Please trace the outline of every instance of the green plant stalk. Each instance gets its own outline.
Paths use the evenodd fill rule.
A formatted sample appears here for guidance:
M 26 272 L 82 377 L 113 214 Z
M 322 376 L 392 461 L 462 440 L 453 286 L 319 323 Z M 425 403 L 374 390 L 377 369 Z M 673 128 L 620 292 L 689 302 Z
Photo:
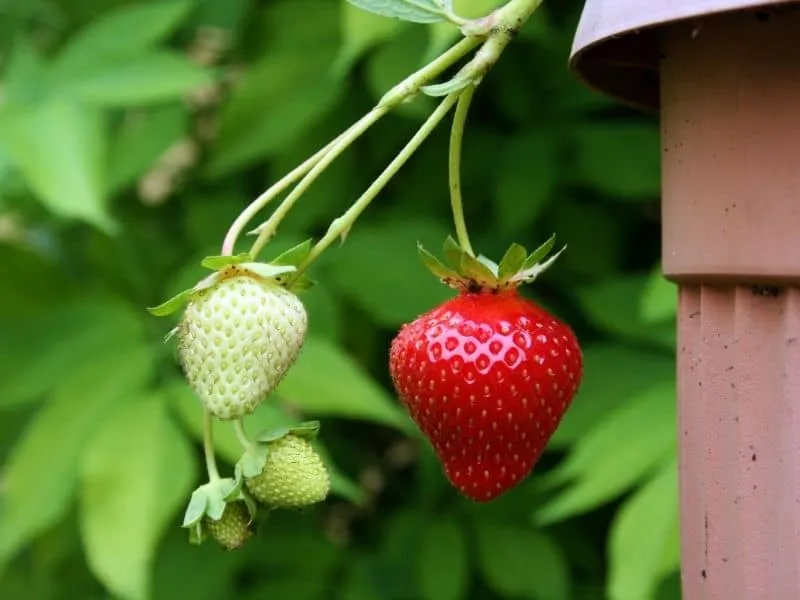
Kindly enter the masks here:
M 393 107 L 409 99 L 419 93 L 420 89 L 431 82 L 442 73 L 482 43 L 483 39 L 479 34 L 461 40 L 424 67 L 412 74 L 389 90 L 379 101 L 378 106 L 387 105 Z
M 204 430 L 203 443 L 205 460 L 209 481 L 213 483 L 220 480 L 220 476 L 213 447 L 213 418 L 210 412 L 204 410 Z
M 250 221 L 259 212 L 271 201 L 293 183 L 314 167 L 336 143 L 340 139 L 340 135 L 282 178 L 251 202 L 235 220 L 226 234 L 223 242 L 221 255 L 232 255 L 234 251 L 236 242 L 241 233 Z
M 245 450 L 252 448 L 252 443 L 249 439 L 244 429 L 243 419 L 240 418 L 233 421 L 233 426 L 237 437 L 239 441 Z
M 464 89 L 460 95 L 453 120 L 451 131 L 449 153 L 449 184 L 452 212 L 458 242 L 464 251 L 474 256 L 474 252 L 469 237 L 464 217 L 461 188 L 461 154 L 464 130 L 470 105 L 476 88 L 472 84 Z
M 330 164 L 371 126 L 388 113 L 391 107 L 387 106 L 379 106 L 372 109 L 336 140 L 325 152 L 323 157 L 309 170 L 292 191 L 281 203 L 266 222 L 257 228 L 258 235 L 250 250 L 250 255 L 255 258 L 268 241 L 274 236 L 280 223 L 297 201 Z
M 349 230 L 360 215 L 432 132 L 458 100 L 461 92 L 456 92 L 445 97 L 409 141 L 376 179 L 345 213 L 333 221 L 325 234 L 312 249 L 307 257 L 298 267 L 297 271 L 293 273 L 289 285 L 301 275 L 311 264 L 321 254 L 338 238 L 346 235 Z

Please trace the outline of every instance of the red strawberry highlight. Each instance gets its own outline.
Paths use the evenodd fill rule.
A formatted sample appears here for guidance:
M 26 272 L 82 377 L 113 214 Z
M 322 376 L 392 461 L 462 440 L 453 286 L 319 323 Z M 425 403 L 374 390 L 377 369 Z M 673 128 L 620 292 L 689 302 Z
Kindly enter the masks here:
M 506 290 L 465 291 L 402 328 L 392 344 L 390 356 L 390 372 L 398 395 L 442 461 L 447 478 L 465 496 L 480 502 L 493 500 L 522 481 L 534 467 L 576 393 L 582 376 L 582 356 L 576 337 L 568 326 L 531 301 L 521 297 L 514 288 Z

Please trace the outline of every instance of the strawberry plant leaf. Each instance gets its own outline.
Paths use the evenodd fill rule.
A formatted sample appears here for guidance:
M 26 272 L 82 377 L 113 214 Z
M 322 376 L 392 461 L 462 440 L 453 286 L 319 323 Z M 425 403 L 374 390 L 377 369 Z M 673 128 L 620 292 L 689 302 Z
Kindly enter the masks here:
M 537 248 L 527 257 L 522 266 L 522 270 L 526 270 L 531 269 L 538 265 L 543 258 L 549 254 L 555 245 L 556 236 L 554 233 L 550 238 Z
M 199 522 L 205 514 L 208 503 L 208 492 L 205 485 L 196 489 L 192 494 L 189 502 L 185 511 L 182 526 L 186 528 L 191 527 Z
M 4 467 L 2 509 L 0 513 L 0 567 L 29 541 L 63 518 L 69 509 L 72 497 L 77 488 L 80 460 L 91 435 L 118 403 L 129 397 L 135 397 L 152 376 L 154 356 L 148 344 L 137 344 L 119 348 L 120 352 L 107 352 L 91 362 L 80 365 L 56 385 L 49 400 L 36 414 L 15 445 Z M 47 457 L 48 469 L 42 469 L 42 457 Z
M 352 3 L 348 1 L 341 5 L 341 25 L 343 40 L 332 69 L 334 73 L 344 75 L 361 57 L 365 53 L 380 43 L 394 36 L 404 24 L 402 21 L 384 18 L 374 13 L 365 11 L 357 7 Z
M 288 403 L 313 416 L 322 416 L 326 415 L 370 421 L 390 426 L 406 432 L 415 431 L 406 415 L 388 395 L 386 391 L 366 373 L 335 343 L 309 335 L 299 359 L 278 387 L 277 394 Z
M 674 320 L 677 312 L 677 301 L 678 297 L 676 284 L 666 279 L 660 267 L 652 272 L 642 292 L 640 300 L 640 314 L 643 322 L 655 324 Z
M 0 147 L 19 171 L 37 198 L 46 208 L 57 216 L 85 221 L 107 233 L 115 233 L 117 225 L 107 213 L 104 173 L 107 139 L 106 120 L 100 112 L 64 98 L 56 98 L 19 108 L 5 107 L 0 112 Z
M 257 441 L 265 443 L 272 442 L 291 434 L 311 440 L 318 436 L 320 428 L 320 421 L 307 421 L 301 423 L 274 428 L 260 433 L 256 438 Z
M 679 562 L 671 547 L 679 531 L 677 476 L 677 466 L 675 460 L 670 460 L 625 502 L 614 518 L 609 538 L 610 574 L 607 586 L 607 597 L 614 600 L 637 600 L 643 598 L 652 598 L 663 576 L 678 569 Z M 673 560 L 665 565 L 664 559 L 668 554 Z
M 445 82 L 423 86 L 420 90 L 428 96 L 435 97 L 443 97 L 460 91 L 471 85 L 476 83 L 472 76 L 466 73 L 460 73 Z
M 134 397 L 117 405 L 114 411 L 91 436 L 81 464 L 80 517 L 80 530 L 90 569 L 109 591 L 119 598 L 145 598 L 150 588 L 151 565 L 163 532 L 188 493 L 197 474 L 197 463 L 193 450 L 182 433 L 168 416 L 163 397 L 157 393 Z
M 452 236 L 448 235 L 443 245 L 443 253 L 447 264 L 455 268 L 459 268 L 462 262 L 462 257 L 467 253 Z
M 485 264 L 482 261 L 466 252 L 462 252 L 461 261 L 458 271 L 464 278 L 470 279 L 482 284 L 493 284 L 497 279 L 496 274 Z
M 185 57 L 175 52 L 159 50 L 113 62 L 104 68 L 81 74 L 62 82 L 62 88 L 65 93 L 87 105 L 112 108 L 134 107 L 146 104 L 152 104 L 181 98 L 188 93 L 213 82 L 213 76 L 211 72 L 191 62 Z
M 540 524 L 552 524 L 593 509 L 618 497 L 651 473 L 675 454 L 675 382 L 669 382 L 652 387 L 634 397 L 601 421 L 574 445 L 568 457 L 556 469 L 540 480 L 542 487 L 567 486 L 554 497 L 537 508 L 534 519 Z
M 534 529 L 515 526 L 500 520 L 483 518 L 476 525 L 476 536 L 478 551 L 478 564 L 486 582 L 495 593 L 505 598 L 535 598 L 545 600 L 566 600 L 571 597 L 568 563 L 558 545 L 547 535 Z
M 266 278 L 274 278 L 283 274 L 295 272 L 298 269 L 292 265 L 276 265 L 265 263 L 248 262 L 241 264 L 242 268 L 252 272 L 261 277 Z
M 511 281 L 518 282 L 531 282 L 548 269 L 559 257 L 566 249 L 568 247 L 564 246 L 561 249 L 551 256 L 545 261 L 534 265 L 528 268 L 524 268 L 511 278 Z
M 249 253 L 241 253 L 236 255 L 221 255 L 207 256 L 202 259 L 201 264 L 203 267 L 214 270 L 218 270 L 231 265 L 238 265 L 250 261 L 252 258 Z
M 69 39 L 56 58 L 55 67 L 61 73 L 85 72 L 106 64 L 109 60 L 122 56 L 132 56 L 153 47 L 168 36 L 188 15 L 195 3 L 191 0 L 163 0 L 157 3 L 140 3 L 121 6 L 103 13 Z
M 506 281 L 514 274 L 521 270 L 525 262 L 528 255 L 526 248 L 520 244 L 514 243 L 509 248 L 501 260 L 498 267 L 498 276 L 501 281 Z
M 254 444 L 244 452 L 235 466 L 237 478 L 240 477 L 249 478 L 254 477 L 262 473 L 266 464 L 269 451 L 268 446 L 261 444 Z
M 458 274 L 453 270 L 448 267 L 432 254 L 423 247 L 419 242 L 417 246 L 419 256 L 426 267 L 430 271 L 439 279 L 443 281 L 451 281 L 459 278 Z
M 395 18 L 416 23 L 432 23 L 445 20 L 445 14 L 440 5 L 434 0 L 349 0 L 355 7 L 386 17 Z
M 307 258 L 313 247 L 313 240 L 309 238 L 297 245 L 283 252 L 269 262 L 269 264 L 276 265 L 287 265 L 298 266 Z

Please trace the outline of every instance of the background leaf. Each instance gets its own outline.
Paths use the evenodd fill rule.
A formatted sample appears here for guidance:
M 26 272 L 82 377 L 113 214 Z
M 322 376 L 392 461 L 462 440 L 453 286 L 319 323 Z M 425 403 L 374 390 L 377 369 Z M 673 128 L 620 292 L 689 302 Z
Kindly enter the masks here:
M 610 536 L 609 551 L 611 562 L 610 578 L 608 586 L 608 597 L 612 600 L 646 600 L 655 597 L 659 582 L 664 575 L 678 569 L 678 556 L 672 551 L 677 542 L 678 516 L 677 467 L 676 462 L 670 462 L 639 490 L 628 499 L 615 518 Z
M 196 462 L 184 437 L 169 418 L 161 394 L 153 394 L 120 404 L 90 439 L 82 464 L 81 505 L 81 530 L 90 566 L 101 581 L 121 599 L 149 598 L 152 563 L 159 540 L 175 511 L 182 507 L 197 474 Z
M 458 522 L 454 518 L 443 517 L 432 521 L 422 534 L 417 559 L 417 576 L 422 600 L 457 600 L 465 596 L 468 584 L 468 551 L 464 533 Z

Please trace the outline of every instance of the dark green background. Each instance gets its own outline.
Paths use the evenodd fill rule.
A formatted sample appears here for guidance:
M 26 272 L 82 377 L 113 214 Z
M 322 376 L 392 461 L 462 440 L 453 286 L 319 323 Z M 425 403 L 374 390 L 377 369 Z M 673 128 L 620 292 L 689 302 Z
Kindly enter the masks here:
M 437 462 L 392 395 L 387 374 L 387 347 L 397 327 L 451 294 L 424 270 L 415 253 L 417 240 L 436 251 L 451 229 L 447 187 L 447 126 L 437 131 L 357 223 L 343 247 L 333 246 L 312 268 L 319 285 L 303 297 L 310 312 L 311 335 L 301 359 L 274 397 L 248 423 L 249 430 L 304 417 L 322 419 L 322 441 L 335 469 L 334 494 L 322 507 L 300 514 L 275 512 L 241 553 L 225 553 L 212 544 L 190 547 L 179 521 L 189 494 L 201 481 L 200 408 L 181 380 L 172 346 L 161 341 L 176 319 L 155 319 L 144 310 L 201 277 L 200 257 L 217 253 L 226 228 L 248 201 L 369 109 L 386 90 L 456 40 L 454 28 L 384 21 L 337 0 L 175 0 L 134 4 L 115 0 L 35 0 L 1 2 L 2 101 L 0 122 L 0 599 L 84 598 L 229 600 L 265 598 L 308 600 L 671 600 L 679 597 L 674 424 L 674 290 L 659 274 L 659 166 L 657 122 L 587 91 L 567 69 L 567 57 L 582 3 L 576 0 L 546 2 L 479 88 L 466 131 L 463 170 L 466 211 L 475 247 L 496 260 L 513 240 L 533 248 L 554 232 L 570 247 L 553 269 L 525 291 L 574 326 L 585 349 L 585 384 L 535 472 L 523 485 L 490 505 L 473 505 L 448 488 Z M 264 257 L 323 231 L 370 183 L 435 105 L 423 97 L 384 119 L 343 156 L 299 202 Z M 227 473 L 240 452 L 229 426 L 218 428 L 218 450 Z M 491 0 L 456 0 L 457 12 L 476 17 L 492 8 Z

